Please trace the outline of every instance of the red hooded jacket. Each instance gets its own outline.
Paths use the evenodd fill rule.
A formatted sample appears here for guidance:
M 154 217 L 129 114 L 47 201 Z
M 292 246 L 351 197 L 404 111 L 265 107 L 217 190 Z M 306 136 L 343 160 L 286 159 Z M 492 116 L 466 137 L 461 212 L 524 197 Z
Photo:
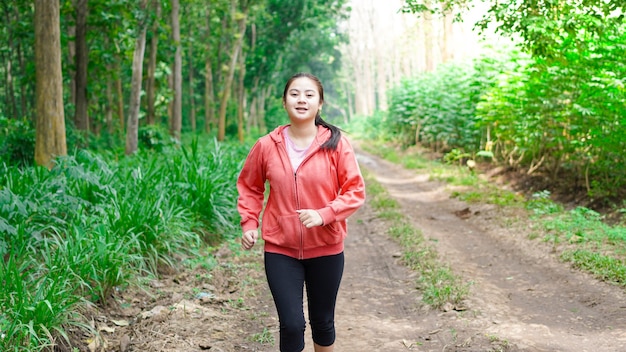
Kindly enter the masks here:
M 322 126 L 318 126 L 318 132 L 300 167 L 294 173 L 287 151 L 282 131 L 287 126 L 280 126 L 269 134 L 259 139 L 251 149 L 238 178 L 237 187 L 239 192 L 238 209 L 241 216 L 241 227 L 244 232 L 259 228 L 259 216 L 263 210 L 261 232 L 265 245 L 265 251 L 281 254 L 300 259 L 305 259 L 341 253 L 344 248 L 344 240 L 347 234 L 347 226 L 346 219 L 356 211 L 365 201 L 365 185 L 352 147 L 343 134 L 336 150 L 323 150 L 319 147 L 330 138 L 331 131 Z M 323 225 L 307 228 L 300 222 L 297 211 L 301 209 L 315 209 L 323 219 Z M 266 181 L 269 181 L 270 190 L 264 212 L 263 209 Z

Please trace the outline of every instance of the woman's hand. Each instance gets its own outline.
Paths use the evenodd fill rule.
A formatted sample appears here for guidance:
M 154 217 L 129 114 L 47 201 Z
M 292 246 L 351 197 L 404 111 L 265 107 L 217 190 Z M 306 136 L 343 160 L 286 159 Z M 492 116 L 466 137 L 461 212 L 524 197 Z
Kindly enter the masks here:
M 323 219 L 317 211 L 310 209 L 295 210 L 299 214 L 299 218 L 301 222 L 305 227 L 310 228 L 315 226 L 319 226 L 323 225 Z
M 256 229 L 254 230 L 249 230 L 243 233 L 241 240 L 242 249 L 249 250 L 254 246 L 257 241 L 258 237 L 258 230 Z

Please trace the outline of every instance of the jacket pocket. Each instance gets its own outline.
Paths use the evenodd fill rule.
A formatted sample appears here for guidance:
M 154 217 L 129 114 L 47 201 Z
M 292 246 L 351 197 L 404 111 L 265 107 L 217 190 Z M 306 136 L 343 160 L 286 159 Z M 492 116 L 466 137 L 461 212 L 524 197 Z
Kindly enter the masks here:
M 341 229 L 338 222 L 334 222 L 324 226 L 319 226 L 304 230 L 304 249 L 309 249 L 331 245 L 337 244 L 344 240 L 344 233 Z
M 267 226 L 262 229 L 262 236 L 265 241 L 282 247 L 298 249 L 300 248 L 302 227 L 298 214 L 293 215 L 287 215 L 269 218 L 263 220 L 267 222 Z

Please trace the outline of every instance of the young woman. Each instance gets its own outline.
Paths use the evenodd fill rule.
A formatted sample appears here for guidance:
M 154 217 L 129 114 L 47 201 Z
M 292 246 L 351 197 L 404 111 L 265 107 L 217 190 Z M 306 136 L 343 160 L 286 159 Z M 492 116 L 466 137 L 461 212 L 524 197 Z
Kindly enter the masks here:
M 324 100 L 322 84 L 317 77 L 307 73 L 298 73 L 289 79 L 283 92 L 283 104 L 291 123 L 279 127 L 257 141 L 249 153 L 236 184 L 239 192 L 238 205 L 243 233 L 241 240 L 243 249 L 252 249 L 259 236 L 259 218 L 262 211 L 262 236 L 264 243 L 266 277 L 276 306 L 280 324 L 280 352 L 301 352 L 304 348 L 305 319 L 303 309 L 303 289 L 306 284 L 309 320 L 315 352 L 332 352 L 335 340 L 334 314 L 337 295 L 344 268 L 344 240 L 347 234 L 346 219 L 365 202 L 364 182 L 352 147 L 337 127 L 322 120 L 320 114 Z M 264 210 L 265 181 L 269 181 L 269 196 Z

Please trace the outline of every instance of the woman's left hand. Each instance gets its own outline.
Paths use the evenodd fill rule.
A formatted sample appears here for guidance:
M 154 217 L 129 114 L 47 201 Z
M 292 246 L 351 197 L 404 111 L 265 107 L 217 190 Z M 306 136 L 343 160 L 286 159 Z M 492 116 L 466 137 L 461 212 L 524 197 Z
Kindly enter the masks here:
M 295 211 L 299 214 L 299 218 L 301 222 L 305 227 L 310 228 L 315 226 L 319 226 L 323 225 L 323 220 L 319 213 L 312 209 L 301 209 Z

